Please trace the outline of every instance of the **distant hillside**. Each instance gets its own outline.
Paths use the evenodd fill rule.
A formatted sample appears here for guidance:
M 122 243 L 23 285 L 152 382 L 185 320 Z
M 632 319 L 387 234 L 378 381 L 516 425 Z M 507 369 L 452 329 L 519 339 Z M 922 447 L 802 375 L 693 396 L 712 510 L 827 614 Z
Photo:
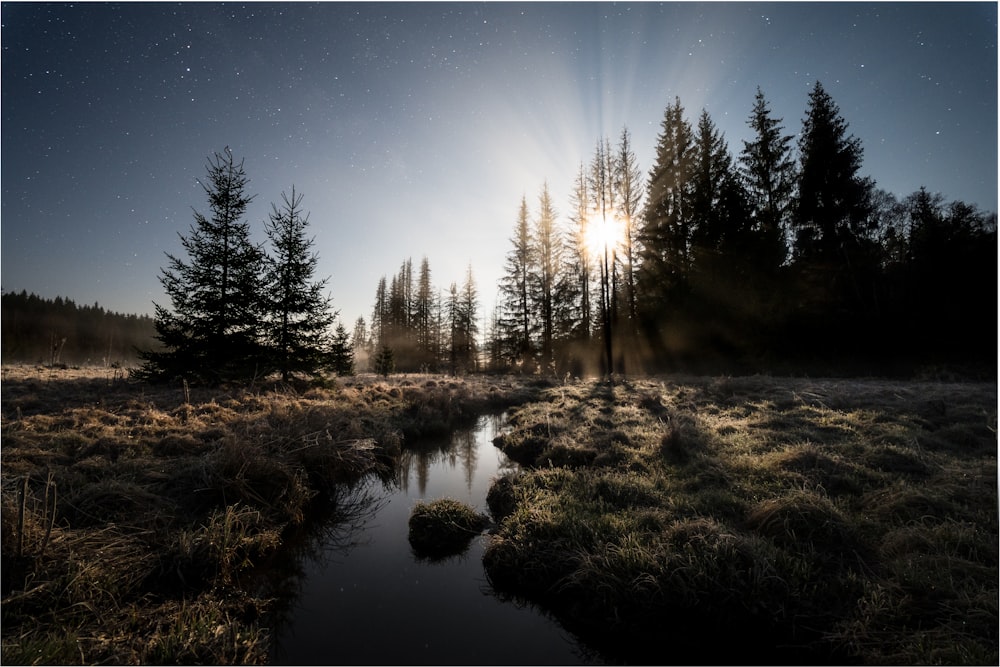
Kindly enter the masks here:
M 153 319 L 147 316 L 129 315 L 106 311 L 96 303 L 89 306 L 79 306 L 70 300 L 59 297 L 50 300 L 22 291 L 18 293 L 3 293 L 0 297 L 0 347 L 3 363 L 21 362 L 51 364 L 65 364 L 128 365 L 137 362 L 136 348 L 147 349 L 157 346 Z

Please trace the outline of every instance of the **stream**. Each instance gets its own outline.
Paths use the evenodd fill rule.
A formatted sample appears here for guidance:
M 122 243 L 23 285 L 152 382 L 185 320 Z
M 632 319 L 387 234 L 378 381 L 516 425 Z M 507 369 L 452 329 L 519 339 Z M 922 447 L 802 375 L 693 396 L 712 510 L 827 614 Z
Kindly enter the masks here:
M 367 479 L 342 499 L 340 513 L 324 522 L 322 529 L 295 548 L 289 562 L 284 564 L 284 609 L 274 635 L 272 662 L 276 664 L 594 664 L 600 661 L 557 623 L 532 606 L 503 601 L 491 591 L 481 560 L 487 536 L 475 537 L 466 552 L 437 562 L 415 557 L 407 539 L 409 513 L 419 500 L 428 501 L 443 497 L 454 498 L 488 514 L 486 494 L 494 478 L 517 466 L 491 443 L 504 426 L 504 415 L 481 416 L 473 428 L 458 430 L 447 437 L 407 444 L 394 480 Z

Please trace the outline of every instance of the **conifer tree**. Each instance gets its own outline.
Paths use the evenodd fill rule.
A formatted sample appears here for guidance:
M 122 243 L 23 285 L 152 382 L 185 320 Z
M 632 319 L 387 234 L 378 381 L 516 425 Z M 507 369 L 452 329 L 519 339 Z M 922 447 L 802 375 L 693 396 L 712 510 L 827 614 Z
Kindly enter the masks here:
M 453 374 L 477 370 L 478 346 L 476 341 L 479 331 L 477 320 L 478 302 L 478 295 L 470 265 L 467 270 L 466 277 L 461 290 L 454 281 L 449 287 L 447 305 L 450 333 L 449 356 L 450 367 Z
M 373 346 L 369 336 L 366 323 L 364 317 L 360 316 L 355 320 L 354 329 L 351 337 L 352 345 L 352 353 L 357 367 L 359 359 L 365 361 L 364 369 L 368 367 L 368 361 L 372 356 L 373 350 Z
M 179 237 L 188 259 L 183 259 L 167 253 L 168 267 L 161 270 L 160 280 L 173 308 L 154 303 L 156 335 L 163 347 L 162 351 L 146 351 L 141 354 L 144 361 L 138 376 L 149 380 L 168 380 L 181 377 L 194 381 L 214 383 L 230 380 L 246 380 L 267 370 L 260 322 L 264 311 L 261 295 L 264 255 L 261 249 L 251 242 L 249 224 L 242 219 L 252 198 L 246 191 L 249 181 L 241 161 L 237 164 L 227 146 L 224 154 L 215 153 L 207 164 L 208 180 L 201 184 L 208 199 L 211 213 L 208 217 L 196 211 L 189 235 Z
M 418 277 L 412 315 L 417 357 L 416 361 L 420 368 L 428 370 L 435 370 L 437 358 L 436 342 L 434 334 L 434 295 L 431 282 L 431 272 L 428 259 L 424 257 L 421 262 Z
M 616 150 L 614 183 L 617 191 L 618 214 L 622 222 L 624 235 L 620 256 L 624 283 L 625 317 L 629 324 L 628 333 L 633 334 L 637 318 L 635 271 L 639 258 L 639 226 L 641 213 L 640 208 L 643 195 L 643 188 L 641 172 L 632 148 L 631 137 L 627 127 L 623 127 Z
M 662 321 L 667 309 L 678 304 L 685 288 L 690 266 L 690 201 L 692 149 L 692 133 L 690 125 L 683 117 L 683 108 L 678 97 L 667 108 L 662 121 L 653 166 L 649 175 L 640 239 L 642 243 L 641 268 L 638 278 L 639 307 L 647 321 L 652 324 Z
M 342 323 L 338 322 L 337 326 L 330 345 L 330 367 L 337 375 L 344 376 L 353 376 L 355 373 L 355 358 L 350 336 Z
M 873 181 L 859 175 L 863 153 L 860 140 L 848 134 L 848 123 L 841 117 L 839 108 L 818 81 L 812 90 L 799 144 L 800 164 L 797 196 L 791 220 L 795 236 L 794 261 L 801 293 L 797 300 L 809 311 L 816 327 L 823 327 L 824 336 L 835 336 L 839 327 L 846 336 L 852 324 L 843 317 L 834 322 L 824 323 L 825 314 L 846 308 L 858 325 L 877 305 L 874 300 L 876 275 L 882 258 L 873 237 Z
M 531 277 L 535 259 L 530 230 L 529 215 L 526 197 L 522 197 L 510 250 L 505 260 L 505 271 L 499 285 L 503 315 L 500 321 L 500 337 L 508 363 L 521 366 L 522 370 L 534 372 L 534 349 L 533 340 L 536 324 L 531 308 L 530 292 Z
M 863 236 L 869 217 L 873 184 L 869 179 L 859 176 L 863 154 L 860 139 L 847 134 L 849 124 L 841 117 L 839 108 L 818 80 L 809 96 L 809 103 L 799 142 L 800 165 L 797 197 L 792 218 L 795 235 L 795 249 L 798 260 L 831 262 L 843 251 L 844 243 Z
M 539 196 L 539 212 L 534 224 L 532 238 L 537 266 L 533 276 L 533 288 L 531 292 L 532 309 L 539 319 L 541 360 L 544 370 L 549 371 L 553 370 L 556 309 L 562 257 L 562 247 L 556 224 L 556 212 L 550 196 L 547 183 L 545 183 Z
M 290 196 L 282 193 L 282 208 L 274 205 L 264 228 L 272 248 L 272 254 L 267 257 L 267 284 L 266 297 L 268 337 L 274 356 L 274 364 L 286 383 L 294 372 L 315 375 L 330 367 L 331 338 L 329 334 L 337 314 L 332 311 L 330 299 L 323 292 L 328 280 L 314 280 L 319 257 L 312 251 L 314 240 L 306 236 L 309 214 L 303 215 L 301 210 L 302 194 L 297 194 L 293 185 Z
M 605 138 L 598 141 L 591 164 L 588 187 L 591 199 L 591 216 L 588 233 L 592 241 L 596 240 L 598 245 L 590 250 L 597 254 L 595 258 L 599 271 L 600 301 L 600 325 L 602 336 L 604 367 L 609 376 L 614 372 L 612 343 L 614 312 L 617 302 L 615 273 L 618 244 L 614 234 L 609 231 L 615 227 L 618 211 L 617 197 L 618 193 L 615 182 L 616 164 L 609 140 Z
M 759 243 L 752 255 L 760 260 L 756 264 L 764 271 L 773 274 L 785 261 L 787 254 L 785 235 L 794 199 L 796 179 L 796 169 L 791 146 L 793 136 L 783 134 L 782 120 L 771 117 L 771 111 L 762 91 L 758 86 L 752 113 L 747 123 L 755 133 L 753 140 L 743 142 L 744 146 L 740 156 L 740 170 L 750 203 Z
M 570 219 L 572 226 L 570 234 L 569 253 L 567 272 L 573 277 L 575 285 L 572 292 L 575 296 L 575 339 L 589 342 L 593 317 L 591 302 L 591 274 L 592 260 L 589 247 L 587 231 L 591 214 L 590 209 L 590 199 L 587 175 L 581 162 L 571 195 L 571 210 Z

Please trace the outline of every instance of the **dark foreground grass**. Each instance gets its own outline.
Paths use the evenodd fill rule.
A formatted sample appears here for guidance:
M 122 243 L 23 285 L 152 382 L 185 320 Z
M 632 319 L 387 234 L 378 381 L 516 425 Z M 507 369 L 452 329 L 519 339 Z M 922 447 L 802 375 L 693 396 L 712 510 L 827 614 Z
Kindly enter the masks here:
M 63 370 L 5 367 L 2 388 L 2 583 L 2 663 L 7 664 L 259 664 L 267 661 L 270 646 L 269 621 L 273 600 L 248 593 L 240 578 L 280 548 L 287 532 L 302 524 L 315 502 L 337 503 L 341 486 L 371 472 L 391 472 L 405 439 L 448 430 L 453 424 L 525 397 L 516 384 L 413 376 L 381 381 L 371 378 L 339 381 L 326 387 L 274 384 L 218 390 L 155 387 L 132 383 L 101 369 Z
M 995 384 L 963 384 L 749 378 L 621 382 L 617 385 L 586 383 L 548 388 L 540 400 L 513 411 L 510 430 L 496 441 L 505 452 L 530 468 L 496 481 L 487 501 L 499 525 L 483 557 L 489 578 L 497 591 L 543 605 L 612 660 L 635 663 L 736 664 L 766 663 L 997 664 L 998 656 L 997 394 Z

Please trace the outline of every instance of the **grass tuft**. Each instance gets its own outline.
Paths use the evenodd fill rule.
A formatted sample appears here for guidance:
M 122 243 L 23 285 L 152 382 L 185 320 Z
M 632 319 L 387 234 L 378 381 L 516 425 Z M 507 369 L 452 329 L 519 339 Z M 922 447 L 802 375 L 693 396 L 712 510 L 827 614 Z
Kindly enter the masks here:
M 409 541 L 415 553 L 420 557 L 434 560 L 461 553 L 466 549 L 473 538 L 480 534 L 490 521 L 487 516 L 456 500 L 448 498 L 442 498 L 427 503 L 419 502 L 414 506 L 409 519 Z

